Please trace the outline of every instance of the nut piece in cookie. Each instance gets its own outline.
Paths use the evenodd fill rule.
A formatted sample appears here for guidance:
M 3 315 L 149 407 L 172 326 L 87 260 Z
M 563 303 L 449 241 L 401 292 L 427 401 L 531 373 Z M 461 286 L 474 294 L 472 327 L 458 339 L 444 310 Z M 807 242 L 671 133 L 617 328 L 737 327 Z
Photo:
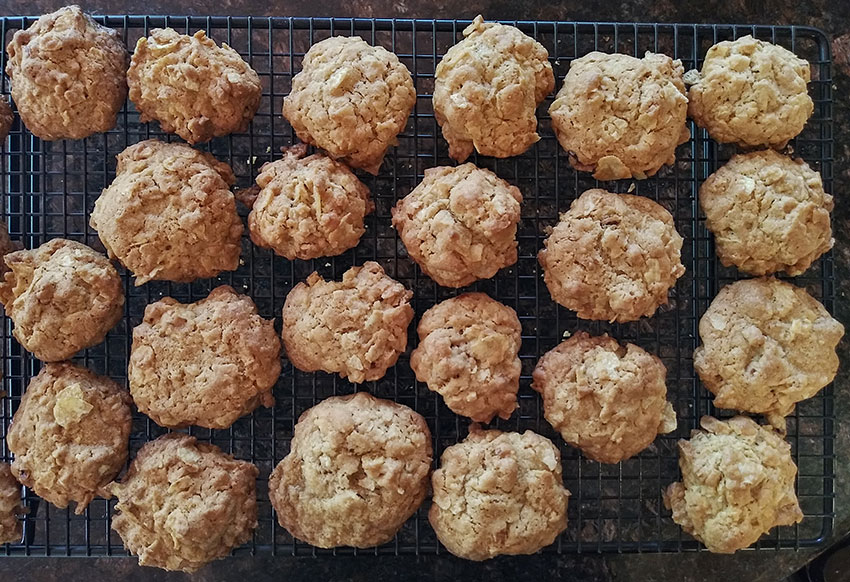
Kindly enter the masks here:
M 330 373 L 336 373 L 354 383 L 381 379 L 406 349 L 408 327 L 414 314 L 409 302 L 413 293 L 387 275 L 379 264 L 369 261 L 361 267 L 353 267 L 344 273 L 341 282 L 326 281 L 316 272 L 294 287 L 287 296 L 282 312 L 283 321 L 282 337 L 288 358 L 297 369 L 309 372 L 320 370 Z
M 792 412 L 796 403 L 813 396 L 835 378 L 839 363 L 835 348 L 845 333 L 842 324 L 832 318 L 824 307 L 803 289 L 782 281 L 770 277 L 737 281 L 721 289 L 699 322 L 699 332 L 702 343 L 694 352 L 694 366 L 706 388 L 715 395 L 715 407 L 764 414 L 774 426 L 784 427 L 784 417 Z
M 701 420 L 702 430 L 693 430 L 690 440 L 679 440 L 679 462 L 683 480 L 669 485 L 664 494 L 665 507 L 672 510 L 673 520 L 707 547 L 710 552 L 731 553 L 755 543 L 760 536 L 776 526 L 798 524 L 803 518 L 794 487 L 797 468 L 792 459 L 790 445 L 772 430 L 760 426 L 747 417 L 737 416 L 725 422 L 705 415 Z
M 357 36 L 347 37 L 337 36 L 320 41 L 311 47 L 304 57 L 301 70 L 292 80 L 292 91 L 284 98 L 283 113 L 301 140 L 325 150 L 332 158 L 339 159 L 354 167 L 377 175 L 387 149 L 396 143 L 396 136 L 403 130 L 416 100 L 416 95 L 411 74 L 395 54 L 379 46 L 371 46 Z
M 257 523 L 256 481 L 259 470 L 252 463 L 235 459 L 214 445 L 197 442 L 194 437 L 172 432 L 145 444 L 135 458 L 122 482 L 110 484 L 109 490 L 118 500 L 116 507 L 118 513 L 112 520 L 112 527 L 122 539 L 126 549 L 139 557 L 139 564 L 173 571 L 194 572 L 210 562 L 228 555 L 233 548 L 250 540 Z
M 733 41 L 723 41 L 708 49 L 701 72 L 689 71 L 684 77 L 690 85 L 688 113 L 698 125 L 707 129 L 712 139 L 722 143 L 736 143 L 745 147 L 768 146 L 780 149 L 791 139 L 800 133 L 814 109 L 813 102 L 806 89 L 811 76 L 809 63 L 783 47 L 756 39 L 748 35 Z
M 562 86 L 549 110 L 553 128 L 560 144 L 568 152 L 571 165 L 579 170 L 592 172 L 597 180 L 610 180 L 632 178 L 643 179 L 656 173 L 664 164 L 674 164 L 676 147 L 690 138 L 686 124 L 687 102 L 681 62 L 664 55 L 647 52 L 642 60 L 629 55 L 592 52 L 573 61 Z
M 22 535 L 22 525 L 17 517 L 25 512 L 21 502 L 21 486 L 12 474 L 10 465 L 6 463 L 0 463 L 0 544 L 20 542 Z
M 361 392 L 354 395 L 328 398 L 303 413 L 296 424 L 289 454 L 276 466 L 269 479 L 269 497 L 280 524 L 295 537 L 312 545 L 324 548 L 343 546 L 367 548 L 388 542 L 422 503 L 427 492 L 432 455 L 431 436 L 424 418 L 408 407 Z
M 407 250 L 408 254 L 428 276 L 440 285 L 448 287 L 462 287 L 480 279 L 491 278 L 501 269 L 517 262 L 517 247 L 516 234 L 522 196 L 518 188 L 501 179 L 492 172 L 467 163 L 456 167 L 436 167 L 425 170 L 423 181 L 392 209 L 392 222 Z
M 0 96 L 0 145 L 4 145 L 10 131 L 14 122 L 14 113 L 6 97 Z
M 542 357 L 534 370 L 532 387 L 544 397 L 544 416 L 569 444 L 578 448 L 589 458 L 603 463 L 616 463 L 634 456 L 652 443 L 657 435 L 672 432 L 676 427 L 676 417 L 672 406 L 666 399 L 666 369 L 660 359 L 633 344 L 622 345 L 609 336 L 593 337 L 585 332 L 578 332 Z
M 446 300 L 427 310 L 423 315 L 418 326 L 419 345 L 410 355 L 410 364 L 419 381 L 427 383 L 429 389 L 441 394 L 447 406 L 455 413 L 466 416 L 477 422 L 488 422 L 497 415 L 506 420 L 517 407 L 516 396 L 518 390 L 521 364 L 518 354 L 521 342 L 521 325 L 515 311 L 482 293 L 467 293 Z
M 100 343 L 123 315 L 124 296 L 121 278 L 112 264 L 105 256 L 80 243 L 64 239 L 53 239 L 33 250 L 19 250 L 4 256 L 8 269 L 0 286 L 0 300 L 4 305 L 7 314 L 15 324 L 13 334 L 23 347 L 45 362 L 61 361 L 69 358 L 81 350 Z
M 140 113 L 140 122 L 157 120 L 164 131 L 175 133 L 191 144 L 206 142 L 215 137 L 246 130 L 260 103 L 262 88 L 259 77 L 234 49 L 223 43 L 220 47 L 201 30 L 192 36 L 181 34 L 170 28 L 150 30 L 150 36 L 138 40 L 128 73 L 129 97 Z
M 7 47 L 8 59 L 5 70 L 11 81 L 11 94 L 23 123 L 36 136 L 44 140 L 81 139 L 96 133 L 107 131 L 115 126 L 117 114 L 123 105 L 127 94 L 127 52 L 117 32 L 96 23 L 75 4 L 42 16 L 29 29 L 17 31 Z
M 440 541 L 452 554 L 465 559 L 480 561 L 500 555 L 531 554 L 552 543 L 567 526 L 567 504 L 570 493 L 563 485 L 560 451 L 551 441 L 531 431 L 520 433 L 478 429 L 477 425 L 471 425 L 469 436 L 461 443 L 448 447 L 442 454 L 440 466 L 432 475 L 433 500 L 429 514 L 429 520 Z
M 131 399 L 128 392 L 110 379 L 68 362 L 46 364 L 29 383 L 7 434 L 7 444 L 14 457 L 11 467 L 14 477 L 41 497 L 63 509 L 72 501 L 76 502 L 76 513 L 81 514 L 90 502 L 123 468 L 128 456 L 128 440 L 131 428 Z
M 132 145 L 119 154 L 115 179 L 96 201 L 89 220 L 111 257 L 116 258 L 136 276 L 136 286 L 154 279 L 188 283 L 199 278 L 207 278 L 238 268 L 243 227 L 230 187 L 235 181 L 231 168 L 208 153 L 198 151 L 184 144 L 163 142 L 152 139 Z
M 624 322 L 652 316 L 660 305 L 666 304 L 668 291 L 685 271 L 680 258 L 683 240 L 676 230 L 672 216 L 665 208 L 645 197 L 612 193 L 597 188 L 583 193 L 560 218 L 559 222 L 551 231 L 538 255 L 538 259 L 544 271 L 544 280 L 554 300 L 584 319 Z
M 706 218 L 706 226 L 714 235 L 717 255 L 725 266 L 735 265 L 739 270 L 755 275 L 763 275 L 783 271 L 792 276 L 801 275 L 819 257 L 834 246 L 829 214 L 833 207 L 833 197 L 825 192 L 820 175 L 801 160 L 789 158 L 770 149 L 735 156 L 705 181 L 700 188 L 699 201 Z
M 555 81 L 547 50 L 539 43 L 515 27 L 492 22 L 486 24 L 480 15 L 462 32 L 465 38 L 450 48 L 437 66 L 434 83 L 433 106 L 436 119 L 449 146 L 449 155 L 459 162 L 465 161 L 474 150 L 481 154 L 502 158 L 520 155 L 540 139 L 537 130 L 536 107 L 554 89 Z

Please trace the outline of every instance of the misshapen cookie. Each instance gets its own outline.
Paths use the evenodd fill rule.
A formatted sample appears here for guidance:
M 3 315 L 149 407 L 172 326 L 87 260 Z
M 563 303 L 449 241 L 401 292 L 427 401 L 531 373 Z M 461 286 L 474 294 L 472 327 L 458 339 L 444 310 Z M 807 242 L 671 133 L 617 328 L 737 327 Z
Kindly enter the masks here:
M 0 463 L 0 544 L 20 542 L 22 534 L 22 524 L 18 518 L 24 511 L 21 501 L 21 486 L 12 474 L 10 465 L 6 463 Z
M 10 131 L 14 122 L 14 113 L 6 97 L 0 97 L 0 144 L 4 145 Z

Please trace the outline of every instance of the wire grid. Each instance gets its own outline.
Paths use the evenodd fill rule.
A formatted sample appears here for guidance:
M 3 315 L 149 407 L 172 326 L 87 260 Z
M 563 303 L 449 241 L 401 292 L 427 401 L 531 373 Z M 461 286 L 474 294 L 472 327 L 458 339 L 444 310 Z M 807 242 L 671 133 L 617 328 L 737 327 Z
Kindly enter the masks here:
M 710 397 L 693 372 L 692 351 L 698 345 L 697 322 L 720 287 L 740 277 L 735 270 L 721 267 L 697 204 L 698 185 L 734 153 L 734 148 L 717 145 L 691 123 L 692 138 L 678 149 L 676 164 L 648 180 L 600 183 L 570 167 L 553 134 L 547 114 L 552 95 L 539 107 L 541 141 L 523 155 L 503 160 L 476 156 L 472 161 L 520 187 L 524 197 L 517 264 L 469 288 L 488 293 L 516 310 L 523 326 L 519 407 L 509 420 L 492 423 L 503 430 L 533 430 L 550 438 L 562 448 L 564 482 L 571 492 L 568 528 L 546 552 L 615 552 L 696 550 L 701 546 L 675 526 L 660 500 L 663 487 L 679 478 L 676 443 L 694 428 L 703 414 L 715 414 Z M 426 168 L 452 163 L 433 114 L 431 96 L 435 66 L 448 48 L 460 39 L 467 21 L 151 16 L 108 16 L 95 19 L 119 31 L 130 48 L 153 27 L 170 26 L 187 34 L 199 29 L 237 49 L 259 74 L 264 87 L 261 105 L 248 132 L 216 139 L 204 147 L 232 165 L 240 187 L 249 187 L 262 163 L 279 158 L 279 148 L 294 143 L 293 131 L 280 114 L 282 102 L 310 44 L 329 36 L 355 34 L 395 52 L 413 74 L 418 95 L 414 111 L 377 177 L 361 175 L 371 190 L 377 211 L 367 218 L 367 231 L 357 248 L 335 258 L 290 262 L 243 240 L 243 264 L 234 272 L 188 284 L 153 282 L 137 288 L 122 269 L 127 296 L 125 317 L 100 345 L 84 351 L 76 360 L 125 384 L 132 328 L 140 322 L 145 305 L 167 295 L 185 302 L 199 300 L 221 283 L 251 295 L 264 317 L 279 319 L 286 293 L 314 270 L 337 280 L 347 268 L 373 259 L 414 292 L 413 304 L 417 317 L 436 302 L 461 292 L 438 287 L 410 261 L 390 224 L 390 208 L 420 181 Z M 647 196 L 670 210 L 685 241 L 681 257 L 687 270 L 670 294 L 670 303 L 651 318 L 624 324 L 584 321 L 550 300 L 536 258 L 547 228 L 585 188 L 600 187 Z M 542 418 L 541 400 L 529 387 L 535 361 L 568 333 L 581 329 L 635 343 L 658 355 L 668 368 L 668 396 L 677 411 L 680 426 L 633 459 L 609 466 L 590 461 L 564 443 Z M 137 111 L 128 103 L 119 115 L 117 128 L 81 141 L 41 142 L 16 122 L 2 154 L 3 211 L 13 237 L 31 248 L 57 236 L 76 239 L 102 251 L 97 235 L 88 225 L 88 216 L 99 193 L 114 178 L 116 153 L 149 136 L 175 141 L 155 124 L 139 124 Z M 559 86 L 572 59 L 593 50 L 641 55 L 648 50 L 681 59 L 686 70 L 701 66 L 707 48 L 716 42 L 749 34 L 787 47 L 812 63 L 814 115 L 791 147 L 822 174 L 827 191 L 832 187 L 832 98 L 829 43 L 820 30 L 798 27 L 542 22 L 509 22 L 540 41 L 549 52 Z M 274 391 L 278 404 L 238 420 L 229 430 L 188 429 L 190 433 L 258 465 L 259 525 L 252 541 L 234 553 L 270 552 L 282 555 L 445 554 L 427 521 L 428 500 L 391 543 L 377 548 L 321 550 L 297 541 L 276 524 L 267 496 L 267 477 L 274 466 L 288 451 L 294 424 L 303 411 L 330 395 L 353 393 L 358 388 L 334 375 L 299 372 L 284 359 L 284 371 Z M 830 534 L 833 516 L 833 389 L 829 387 L 799 407 L 788 423 L 788 436 L 798 468 L 798 494 L 806 518 L 797 526 L 776 528 L 755 546 L 774 549 L 817 545 Z M 27 490 L 23 541 L 2 547 L 5 555 L 126 556 L 120 538 L 109 529 L 115 502 L 97 499 L 80 516 L 55 508 Z M 449 411 L 438 397 L 414 379 L 407 352 L 382 380 L 364 384 L 361 389 L 409 405 L 427 418 L 435 443 L 435 463 L 445 448 L 465 438 L 468 422 Z M 11 337 L 11 321 L 3 322 L 3 436 L 27 383 L 41 365 Z M 830 252 L 796 281 L 832 310 L 835 295 L 833 258 Z M 131 438 L 131 458 L 142 444 L 167 431 L 136 413 Z M 35 18 L 2 18 L 0 32 L 6 44 L 16 30 L 31 25 Z M 415 321 L 409 331 L 409 346 L 415 345 Z M 3 459 L 11 459 L 3 439 Z

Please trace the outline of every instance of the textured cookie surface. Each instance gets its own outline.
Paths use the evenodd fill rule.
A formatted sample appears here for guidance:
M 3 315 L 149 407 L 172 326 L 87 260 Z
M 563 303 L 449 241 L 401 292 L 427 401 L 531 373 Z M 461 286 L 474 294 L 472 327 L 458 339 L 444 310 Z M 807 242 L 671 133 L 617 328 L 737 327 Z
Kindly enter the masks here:
M 11 472 L 11 466 L 7 463 L 0 463 L 0 543 L 15 543 L 21 541 L 22 531 L 22 526 L 17 516 L 23 512 L 23 508 L 21 504 L 21 487 Z
M 544 271 L 544 280 L 554 300 L 577 313 L 579 318 L 625 322 L 654 314 L 658 306 L 666 303 L 668 291 L 685 271 L 680 259 L 683 240 L 676 230 L 672 216 L 661 206 L 648 198 L 593 189 L 583 193 L 560 218 L 559 222 L 552 230 L 538 255 L 538 259 Z
M 198 278 L 207 278 L 238 267 L 243 226 L 236 211 L 235 198 L 228 187 L 236 181 L 229 166 L 208 154 L 179 143 L 166 143 L 156 140 L 147 140 L 129 147 L 119 154 L 115 179 L 96 201 L 90 220 L 111 257 L 116 258 L 135 275 L 137 286 L 151 280 L 189 282 Z
M 753 544 L 762 534 L 779 525 L 792 525 L 801 521 L 803 517 L 794 489 L 797 469 L 792 459 L 790 445 L 774 432 L 758 425 L 753 420 L 740 416 L 724 422 L 708 416 L 701 418 L 702 430 L 693 431 L 690 440 L 679 440 L 679 460 L 683 481 L 671 484 L 664 493 L 664 503 L 672 512 L 673 520 L 707 547 L 711 552 L 730 553 Z
M 10 131 L 14 122 L 14 113 L 6 97 L 0 97 L 0 144 L 4 145 Z
M 23 245 L 18 241 L 13 241 L 10 237 L 6 223 L 0 220 L 0 282 L 6 273 L 10 271 L 9 267 L 5 263 L 4 257 L 12 252 L 23 249 Z
M 319 547 L 351 546 L 364 548 L 387 543 L 422 503 L 428 488 L 428 476 L 432 459 L 431 437 L 425 420 L 411 408 L 361 392 L 350 396 L 328 398 L 303 413 L 296 425 L 290 452 L 276 467 L 269 480 L 269 496 L 281 525 L 297 538 Z

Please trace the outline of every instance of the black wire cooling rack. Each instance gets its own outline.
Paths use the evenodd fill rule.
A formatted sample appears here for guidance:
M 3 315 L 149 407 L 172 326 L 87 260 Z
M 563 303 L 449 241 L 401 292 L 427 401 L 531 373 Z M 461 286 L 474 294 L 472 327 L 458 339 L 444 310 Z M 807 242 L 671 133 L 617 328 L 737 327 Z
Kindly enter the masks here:
M 691 125 L 692 138 L 678 149 L 676 165 L 645 181 L 605 183 L 604 188 L 648 196 L 672 211 L 684 242 L 682 259 L 687 271 L 670 293 L 670 303 L 653 317 L 625 324 L 583 321 L 550 300 L 536 258 L 546 229 L 584 189 L 600 186 L 590 176 L 571 169 L 552 132 L 547 113 L 553 94 L 539 108 L 541 141 L 523 155 L 503 160 L 481 157 L 473 160 L 519 187 L 524 195 L 517 264 L 474 286 L 516 309 L 522 323 L 522 374 L 518 409 L 510 419 L 493 424 L 507 430 L 532 429 L 554 440 L 562 449 L 564 482 L 571 492 L 568 528 L 546 552 L 690 551 L 701 547 L 673 523 L 661 500 L 661 489 L 678 478 L 676 440 L 688 436 L 702 415 L 713 413 L 710 396 L 693 373 L 692 352 L 698 343 L 697 322 L 720 287 L 740 276 L 719 264 L 696 199 L 700 183 L 734 153 Z M 154 282 L 136 288 L 125 271 L 126 315 L 103 344 L 81 353 L 78 361 L 125 384 L 132 328 L 140 322 L 145 305 L 167 294 L 185 302 L 201 299 L 218 284 L 229 284 L 253 297 L 263 316 L 279 318 L 286 293 L 313 270 L 337 279 L 349 267 L 373 259 L 414 292 L 413 305 L 418 316 L 436 302 L 459 292 L 438 287 L 410 261 L 390 224 L 390 208 L 417 184 L 426 168 L 452 163 L 433 115 L 431 96 L 435 66 L 447 49 L 459 39 L 467 21 L 151 16 L 103 16 L 96 20 L 119 31 L 130 48 L 152 28 L 170 26 L 187 34 L 204 28 L 210 37 L 236 48 L 260 75 L 264 89 L 259 110 L 248 132 L 214 140 L 205 148 L 232 165 L 240 187 L 249 187 L 261 164 L 279 157 L 279 148 L 293 143 L 293 131 L 280 114 L 282 102 L 310 44 L 332 35 L 356 35 L 395 52 L 413 74 L 419 98 L 398 146 L 390 151 L 377 177 L 363 176 L 377 204 L 358 247 L 336 258 L 289 262 L 243 240 L 242 265 L 234 272 L 188 284 Z M 556 345 L 566 333 L 582 329 L 638 344 L 661 358 L 667 366 L 669 396 L 679 417 L 679 428 L 634 458 L 612 466 L 587 460 L 563 442 L 542 417 L 540 397 L 530 389 L 531 372 L 539 356 Z M 96 234 L 87 223 L 97 196 L 115 175 L 115 156 L 127 146 L 151 136 L 174 141 L 154 124 L 142 124 L 130 103 L 120 113 L 116 129 L 79 141 L 41 142 L 17 121 L 2 151 L 2 209 L 12 234 L 30 249 L 54 237 L 67 237 L 103 250 Z M 709 45 L 747 34 L 786 46 L 811 63 L 814 114 L 791 148 L 822 174 L 828 192 L 832 186 L 832 97 L 829 42 L 819 30 L 801 27 L 543 22 L 511 22 L 546 46 L 560 86 L 571 60 L 592 50 L 642 55 L 647 49 L 681 59 L 686 70 L 700 66 Z M 277 525 L 267 497 L 267 476 L 287 451 L 297 416 L 325 397 L 354 392 L 355 386 L 327 373 L 303 374 L 286 362 L 275 391 L 276 407 L 256 411 L 227 430 L 188 429 L 193 434 L 259 466 L 259 525 L 252 540 L 235 553 L 271 552 L 281 555 L 445 554 L 427 521 L 428 501 L 389 544 L 371 550 L 320 550 L 296 541 Z M 755 546 L 774 549 L 818 545 L 831 531 L 833 515 L 833 389 L 829 387 L 799 406 L 788 422 L 788 435 L 799 470 L 798 493 L 805 517 L 800 525 L 775 529 Z M 5 555 L 126 556 L 120 538 L 109 529 L 115 503 L 95 499 L 81 517 L 49 505 L 27 490 L 23 540 L 0 549 Z M 467 421 L 451 413 L 438 397 L 416 382 L 405 354 L 383 380 L 362 385 L 363 390 L 407 404 L 425 416 L 433 434 L 437 455 L 467 435 Z M 27 384 L 41 365 L 11 337 L 11 321 L 3 320 L 3 436 Z M 835 293 L 833 260 L 830 252 L 796 281 L 832 310 Z M 131 438 L 131 456 L 145 442 L 166 431 L 136 413 Z M 0 20 L 4 46 L 16 30 L 34 23 L 34 18 L 13 17 Z M 410 346 L 415 345 L 416 319 L 409 329 Z M 2 94 L 9 94 L 8 81 L 2 80 Z M 3 459 L 11 459 L 3 439 Z

